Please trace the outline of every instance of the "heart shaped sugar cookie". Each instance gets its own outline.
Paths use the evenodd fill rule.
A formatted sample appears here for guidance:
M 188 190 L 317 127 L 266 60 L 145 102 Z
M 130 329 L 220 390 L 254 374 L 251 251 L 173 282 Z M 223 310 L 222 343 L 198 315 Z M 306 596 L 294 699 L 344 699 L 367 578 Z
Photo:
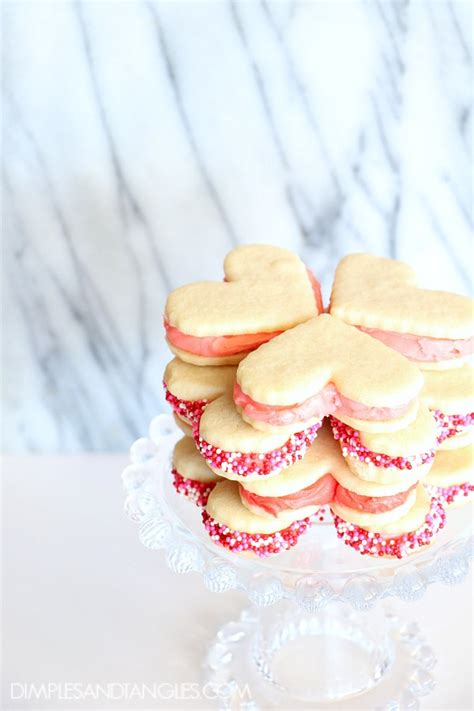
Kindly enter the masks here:
M 439 450 L 436 454 L 435 461 L 431 470 L 426 478 L 425 483 L 432 486 L 443 488 L 448 488 L 466 483 L 474 486 L 474 444 L 472 442 L 465 447 L 452 450 Z
M 252 350 L 284 331 L 317 315 L 323 309 L 319 284 L 298 257 L 286 249 L 262 245 L 247 245 L 239 247 L 228 254 L 224 262 L 225 282 L 198 282 L 178 288 L 169 295 L 165 308 L 164 320 L 168 344 L 175 355 L 185 361 L 199 365 L 213 365 L 236 364 Z
M 246 490 L 259 496 L 280 497 L 291 495 L 311 485 L 316 481 L 328 474 L 334 475 L 341 470 L 347 470 L 347 466 L 341 452 L 338 444 L 333 437 L 329 421 L 325 421 L 319 430 L 317 437 L 306 452 L 303 458 L 273 477 L 241 481 L 241 486 Z
M 332 315 L 363 330 L 414 361 L 424 369 L 438 369 L 460 365 L 473 353 L 474 315 L 472 298 L 452 293 L 418 288 L 415 270 L 403 262 L 366 254 L 354 254 L 343 257 L 336 270 L 331 296 L 329 311 Z
M 199 453 L 192 438 L 186 436 L 177 442 L 174 449 L 172 459 L 172 477 L 173 485 L 177 493 L 182 495 L 190 500 L 198 506 L 202 507 L 206 505 L 210 493 L 220 477 L 208 467 L 205 461 Z
M 242 504 L 251 511 L 260 516 L 283 519 L 293 516 L 295 511 L 299 511 L 298 519 L 315 514 L 319 517 L 322 507 L 327 508 L 328 504 L 332 503 L 337 482 L 333 476 L 333 471 L 347 468 L 339 448 L 332 435 L 329 423 L 325 423 L 319 431 L 316 439 L 308 449 L 303 458 L 273 477 L 240 482 L 240 493 Z
M 183 437 L 177 443 L 173 451 L 172 460 L 172 469 L 177 471 L 183 478 L 202 483 L 212 483 L 221 479 L 213 470 L 209 468 L 205 461 L 199 453 L 193 439 L 189 437 Z
M 422 484 L 418 485 L 407 500 L 410 505 L 406 511 L 407 502 L 388 517 L 386 514 L 361 514 L 354 509 L 340 504 L 333 503 L 334 523 L 338 537 L 347 545 L 353 548 L 362 555 L 370 555 L 379 557 L 402 558 L 432 543 L 435 537 L 444 526 L 446 518 L 443 506 L 438 499 L 429 495 L 425 490 Z
M 474 412 L 474 368 L 468 363 L 461 367 L 447 371 L 424 371 L 424 378 L 425 382 L 421 395 L 421 401 L 427 405 L 431 410 L 437 410 L 447 415 L 462 415 Z
M 299 511 L 293 512 L 293 516 L 287 517 L 283 520 L 275 517 L 263 517 L 251 512 L 242 504 L 239 493 L 239 486 L 236 482 L 222 481 L 217 484 L 209 496 L 208 502 L 203 515 L 203 525 L 215 543 L 239 554 L 255 554 L 260 557 L 264 557 L 285 551 L 296 545 L 298 538 L 308 530 L 311 524 L 309 517 L 298 521 Z
M 474 497 L 474 444 L 472 441 L 464 447 L 452 450 L 438 450 L 434 464 L 425 481 L 428 491 L 435 496 L 447 507 L 458 507 L 471 502 Z
M 234 383 L 236 370 L 236 366 L 213 366 L 201 367 L 184 362 L 178 358 L 174 358 L 167 364 L 163 377 L 163 383 L 166 399 L 173 409 L 174 413 L 180 420 L 179 427 L 181 423 L 191 426 L 198 421 L 206 404 L 215 399 L 227 391 L 231 391 Z M 185 429 L 185 434 L 190 434 Z
M 439 449 L 453 449 L 466 446 L 473 439 L 474 433 L 474 368 L 468 363 L 460 367 L 436 371 L 424 370 L 425 383 L 420 398 L 421 402 L 434 411 L 439 427 Z
M 418 407 L 418 396 L 423 384 L 423 377 L 419 369 L 398 353 L 356 329 L 329 315 L 323 314 L 282 334 L 249 355 L 238 367 L 234 392 L 234 400 L 244 419 L 257 429 L 274 432 L 296 432 L 331 413 L 355 429 L 368 432 L 383 432 L 400 430 L 415 419 Z
M 243 420 L 235 407 L 231 394 L 227 393 L 206 405 L 199 420 L 194 426 L 193 435 L 198 449 L 210 467 L 222 476 L 230 479 L 245 480 L 273 476 L 283 469 L 292 465 L 303 457 L 314 439 L 321 424 L 320 422 L 291 435 L 284 433 L 271 433 L 259 431 Z
M 383 483 L 402 483 L 407 481 L 414 474 L 417 481 L 423 478 L 429 470 L 433 461 L 438 442 L 439 427 L 436 419 L 426 406 L 420 405 L 416 418 L 406 427 L 395 432 L 383 433 L 359 432 L 332 416 L 331 420 L 334 436 L 339 442 L 344 456 L 351 471 L 362 480 Z

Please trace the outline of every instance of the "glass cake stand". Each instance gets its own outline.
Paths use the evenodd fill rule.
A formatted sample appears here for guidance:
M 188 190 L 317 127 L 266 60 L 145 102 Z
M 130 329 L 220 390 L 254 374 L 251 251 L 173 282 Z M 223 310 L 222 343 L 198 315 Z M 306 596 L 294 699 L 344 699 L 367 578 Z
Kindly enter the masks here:
M 150 424 L 149 437 L 137 440 L 130 449 L 131 462 L 122 473 L 126 515 L 138 524 L 140 541 L 150 549 L 163 549 L 168 566 L 176 573 L 199 572 L 209 592 L 242 591 L 249 599 L 250 607 L 222 627 L 210 644 L 203 668 L 217 705 L 221 709 L 297 708 L 330 707 L 339 711 L 348 708 L 416 711 L 420 697 L 432 691 L 435 682 L 430 672 L 437 660 L 415 623 L 403 623 L 386 605 L 392 600 L 417 601 L 432 583 L 455 584 L 466 578 L 472 553 L 470 505 L 449 512 L 447 525 L 431 546 L 403 560 L 362 556 L 340 542 L 332 524 L 315 524 L 293 549 L 265 559 L 235 554 L 212 543 L 201 522 L 201 512 L 194 504 L 175 492 L 170 471 L 173 446 L 182 435 L 170 415 L 157 415 Z

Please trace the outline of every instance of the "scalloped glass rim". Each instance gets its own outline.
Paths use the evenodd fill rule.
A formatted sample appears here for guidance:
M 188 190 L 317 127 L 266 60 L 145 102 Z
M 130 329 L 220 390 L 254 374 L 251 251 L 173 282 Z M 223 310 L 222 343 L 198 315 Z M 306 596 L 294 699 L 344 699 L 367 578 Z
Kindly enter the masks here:
M 259 604 L 271 604 L 282 598 L 294 597 L 305 609 L 316 609 L 333 599 L 345 600 L 360 608 L 370 607 L 378 598 L 393 596 L 406 600 L 414 600 L 422 596 L 427 586 L 437 580 L 451 585 L 465 578 L 472 553 L 471 522 L 471 506 L 466 506 L 448 511 L 448 524 L 430 547 L 402 560 L 362 556 L 338 541 L 332 524 L 317 524 L 305 535 L 294 549 L 265 559 L 237 555 L 215 545 L 209 538 L 201 523 L 200 510 L 172 489 L 170 465 L 174 444 L 182 435 L 170 415 L 158 415 L 150 423 L 150 436 L 133 442 L 130 453 L 131 463 L 125 469 L 122 478 L 127 497 L 125 507 L 130 519 L 140 524 L 140 538 L 146 547 L 166 550 L 167 564 L 177 572 L 197 571 L 203 573 L 205 585 L 211 590 L 241 589 L 247 591 L 251 600 Z

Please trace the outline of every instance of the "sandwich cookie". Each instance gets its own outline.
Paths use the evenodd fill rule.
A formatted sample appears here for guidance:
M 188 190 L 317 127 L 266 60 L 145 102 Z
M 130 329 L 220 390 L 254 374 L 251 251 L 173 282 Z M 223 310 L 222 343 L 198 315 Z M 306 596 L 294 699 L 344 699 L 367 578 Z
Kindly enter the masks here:
M 178 493 L 184 495 L 192 501 L 198 506 L 202 507 L 206 505 L 209 494 L 212 490 L 220 477 L 208 467 L 206 463 L 200 455 L 195 446 L 193 439 L 188 437 L 184 437 L 175 444 L 172 460 L 172 466 L 173 486 Z
M 194 423 L 198 421 L 206 404 L 218 397 L 228 390 L 232 388 L 235 378 L 236 368 L 232 366 L 215 366 L 201 367 L 192 365 L 175 358 L 167 364 L 163 378 L 163 385 L 165 392 L 165 397 L 178 418 L 191 427 Z
M 172 415 L 175 423 L 182 432 L 186 437 L 193 437 L 193 431 L 192 426 L 188 424 L 181 418 L 177 416 L 175 412 L 173 412 Z
M 317 422 L 310 427 L 289 436 L 285 433 L 273 434 L 257 430 L 243 420 L 235 407 L 231 394 L 225 394 L 206 406 L 201 418 L 194 426 L 193 433 L 197 448 L 208 464 L 215 472 L 228 479 L 247 480 L 269 477 L 294 464 L 305 456 L 306 451 L 316 437 L 322 422 Z
M 474 446 L 472 443 L 464 447 L 451 450 L 438 450 L 433 466 L 424 482 L 430 493 L 440 499 L 446 506 L 455 506 L 467 503 L 472 500 L 474 489 L 474 478 L 473 474 L 474 460 Z
M 286 330 L 313 317 L 323 310 L 320 287 L 318 282 L 296 255 L 285 249 L 263 245 L 247 245 L 239 247 L 228 254 L 224 262 L 225 280 L 221 282 L 198 282 L 178 288 L 169 295 L 165 306 L 164 323 L 168 345 L 174 354 L 182 360 L 199 365 L 213 365 L 236 364 L 251 351 Z
M 352 472 L 347 465 L 339 447 L 336 445 L 337 453 L 333 456 L 339 458 L 338 465 L 333 467 L 333 475 L 337 483 L 332 506 L 333 511 L 347 522 L 378 531 L 384 526 L 400 519 L 413 507 L 416 497 L 416 489 L 418 485 L 417 473 L 410 472 L 392 483 L 381 483 L 377 480 L 364 480 Z
M 330 418 L 335 439 L 339 441 L 343 455 L 350 470 L 361 479 L 381 483 L 401 483 L 412 477 L 416 482 L 424 477 L 429 470 L 434 459 L 438 436 L 438 428 L 436 419 L 428 409 L 420 406 L 415 420 L 405 428 L 392 433 L 378 433 L 357 431 L 334 417 Z
M 423 384 L 423 377 L 418 368 L 398 353 L 356 329 L 329 315 L 323 314 L 282 334 L 249 355 L 238 367 L 234 392 L 234 400 L 244 419 L 257 429 L 270 432 L 294 432 L 320 421 L 325 415 L 332 414 L 354 429 L 366 432 L 390 432 L 402 429 L 415 419 L 418 407 L 418 396 Z
M 205 509 L 203 513 L 203 523 L 209 535 L 213 541 L 231 551 L 240 553 L 247 552 L 253 553 L 260 557 L 264 557 L 287 550 L 296 545 L 300 536 L 308 530 L 311 524 L 309 517 L 298 520 L 298 511 L 293 512 L 293 518 L 290 514 L 284 521 L 276 517 L 261 517 L 248 510 L 241 502 L 238 482 L 222 481 L 217 484 L 210 495 Z
M 277 475 L 267 480 L 246 481 L 240 484 L 240 495 L 242 503 L 247 509 L 260 516 L 278 518 L 283 521 L 294 518 L 295 511 L 299 513 L 298 518 L 313 517 L 320 521 L 327 521 L 327 505 L 333 502 L 337 483 L 332 474 L 333 470 L 339 466 L 345 466 L 339 448 L 333 439 L 329 425 L 324 424 L 316 439 L 309 448 L 303 460 L 284 470 Z
M 418 288 L 416 272 L 408 265 L 399 261 L 363 254 L 351 254 L 342 259 L 336 270 L 331 296 L 329 311 L 332 315 L 359 328 L 415 362 L 423 369 L 441 369 L 459 366 L 473 353 L 474 339 L 474 320 L 473 301 L 469 298 L 458 294 Z
M 423 403 L 433 411 L 439 425 L 439 431 L 438 440 L 440 449 L 449 449 L 466 446 L 473 440 L 474 430 L 474 369 L 470 364 L 466 364 L 461 367 L 444 371 L 424 371 L 425 383 L 420 398 Z
M 334 523 L 338 537 L 345 543 L 363 555 L 384 556 L 402 558 L 433 542 L 434 537 L 445 525 L 445 511 L 439 499 L 429 495 L 422 484 L 418 484 L 414 489 L 404 492 L 405 500 L 401 503 L 403 497 L 399 495 L 393 497 L 394 508 L 377 512 L 367 511 L 367 501 L 362 502 L 351 497 L 347 497 L 336 489 L 336 499 L 332 506 L 334 517 Z M 365 509 L 360 511 L 361 504 Z

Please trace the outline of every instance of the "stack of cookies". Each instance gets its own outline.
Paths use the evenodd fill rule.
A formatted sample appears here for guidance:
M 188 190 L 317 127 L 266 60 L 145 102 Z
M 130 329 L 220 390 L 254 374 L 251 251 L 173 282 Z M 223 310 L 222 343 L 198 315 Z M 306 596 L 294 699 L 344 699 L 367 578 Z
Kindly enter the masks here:
M 469 366 L 439 370 L 440 359 L 454 361 L 451 352 L 467 355 L 472 345 L 472 304 L 465 297 L 416 289 L 412 269 L 396 261 L 354 254 L 342 260 L 336 272 L 329 312 L 324 314 L 319 283 L 298 258 L 287 250 L 260 245 L 239 247 L 225 258 L 223 283 L 203 282 L 181 287 L 170 294 L 165 308 L 166 339 L 175 356 L 163 374 L 166 397 L 185 436 L 176 446 L 173 459 L 173 479 L 176 490 L 204 508 L 203 522 L 212 539 L 231 550 L 267 555 L 291 548 L 313 523 L 327 519 L 329 508 L 339 537 L 362 554 L 400 557 L 429 543 L 444 524 L 443 492 L 449 490 L 456 500 L 468 489 L 466 460 L 466 426 L 472 427 L 472 402 L 464 391 L 472 392 Z M 451 463 L 442 462 L 448 452 L 457 452 L 456 481 L 452 477 Z M 422 376 L 427 362 L 437 368 L 431 382 Z M 436 449 L 451 440 L 457 449 L 439 451 L 432 469 Z M 441 314 L 434 326 L 428 316 Z M 447 327 L 457 322 L 455 337 Z M 448 377 L 455 369 L 459 380 Z
M 407 432 L 398 434 L 409 437 L 421 415 L 426 421 L 426 410 L 430 411 L 437 423 L 436 454 L 433 465 L 425 473 L 424 482 L 430 493 L 435 495 L 445 507 L 468 503 L 474 490 L 472 473 L 474 449 L 474 372 L 472 364 L 473 342 L 473 307 L 471 299 L 455 294 L 418 288 L 416 274 L 408 265 L 392 260 L 360 254 L 348 256 L 342 259 L 336 271 L 331 299 L 331 313 L 396 350 L 420 368 L 425 381 L 420 396 L 419 416 Z

